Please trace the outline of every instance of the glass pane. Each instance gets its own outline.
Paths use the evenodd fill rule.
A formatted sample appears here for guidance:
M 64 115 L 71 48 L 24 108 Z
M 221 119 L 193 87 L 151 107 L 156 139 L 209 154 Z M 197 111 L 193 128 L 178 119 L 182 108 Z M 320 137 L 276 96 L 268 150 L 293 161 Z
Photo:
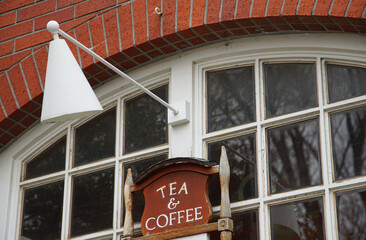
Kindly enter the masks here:
M 233 138 L 218 142 L 208 144 L 208 159 L 217 163 L 220 161 L 221 147 L 225 145 L 229 161 L 230 169 L 230 183 L 229 187 L 230 199 L 231 202 L 239 201 L 257 197 L 257 188 L 256 165 L 256 138 L 254 133 L 252 134 L 246 135 Z M 220 204 L 221 198 L 219 179 L 219 175 L 214 175 L 210 177 L 209 188 L 209 194 L 210 200 L 213 206 Z
M 146 170 L 150 167 L 164 160 L 168 159 L 168 155 L 164 154 L 165 155 L 161 155 L 146 159 L 135 162 L 129 163 L 124 164 L 124 175 L 126 178 L 127 170 L 129 167 L 130 169 L 131 167 L 133 179 L 137 177 Z M 140 220 L 142 216 L 145 205 L 144 204 L 145 201 L 144 196 L 142 191 L 136 191 L 138 192 L 134 192 L 133 213 L 133 220 L 136 222 L 140 222 Z
M 268 130 L 268 155 L 270 171 L 270 181 L 271 193 L 277 193 L 309 186 L 318 185 L 322 183 L 321 167 L 320 160 L 319 134 L 318 123 L 318 119 L 315 119 L 293 124 Z
M 301 201 L 288 204 L 277 205 L 270 208 L 271 232 L 272 240 L 281 240 L 286 239 L 297 240 L 316 240 L 325 239 L 323 220 L 323 202 L 321 198 L 316 199 Z
M 168 139 L 167 116 L 167 110 L 168 109 L 146 94 L 144 94 L 127 101 L 126 100 L 125 106 L 126 110 L 125 115 L 125 146 L 124 151 L 127 153 L 167 143 Z M 164 86 L 151 91 L 165 101 L 168 99 L 168 86 Z
M 264 65 L 266 100 L 266 117 L 268 118 L 298 111 L 318 106 L 317 102 L 316 73 L 315 64 L 309 63 L 283 63 L 281 64 L 266 64 Z
M 114 189 L 114 168 L 100 171 L 80 176 L 74 177 L 73 187 L 72 204 L 71 231 L 71 235 L 72 237 L 111 228 L 113 223 L 113 211 Z
M 86 123 L 76 129 L 75 135 L 75 149 L 74 166 L 78 166 L 98 160 L 115 156 L 115 143 L 116 121 L 116 110 L 117 109 L 113 108 L 98 116 L 92 119 Z
M 329 100 L 331 103 L 334 102 L 354 97 L 360 96 L 366 94 L 366 68 L 355 67 L 349 66 L 344 66 L 331 64 L 327 64 L 327 71 L 329 96 Z
M 250 212 L 246 212 L 238 214 L 233 214 L 234 229 L 233 233 L 232 240 L 255 240 L 259 239 L 258 216 L 258 212 L 256 211 L 248 211 Z M 215 232 L 210 232 L 210 240 L 220 240 L 220 233 L 217 231 L 213 231 Z
M 337 211 L 338 229 L 339 239 L 342 240 L 348 239 L 357 240 L 362 240 L 366 239 L 366 189 L 361 189 L 363 190 L 359 190 L 337 194 Z
M 21 239 L 53 240 L 60 239 L 61 237 L 62 214 L 64 181 L 61 181 L 48 184 L 35 188 L 24 190 L 24 200 L 22 222 Z
M 41 176 L 47 174 L 56 172 L 61 171 L 65 169 L 66 143 L 66 137 L 62 137 L 62 138 L 44 151 L 36 157 L 26 164 L 26 179 L 29 179 Z
M 253 66 L 245 67 L 212 72 L 207 72 L 207 103 L 208 111 L 207 115 L 208 121 L 208 132 L 214 131 L 235 126 L 246 123 L 255 121 L 255 106 L 254 81 Z
M 339 180 L 357 176 L 366 175 L 366 107 L 363 107 L 352 110 L 331 114 L 331 122 L 332 144 L 335 178 L 337 180 Z

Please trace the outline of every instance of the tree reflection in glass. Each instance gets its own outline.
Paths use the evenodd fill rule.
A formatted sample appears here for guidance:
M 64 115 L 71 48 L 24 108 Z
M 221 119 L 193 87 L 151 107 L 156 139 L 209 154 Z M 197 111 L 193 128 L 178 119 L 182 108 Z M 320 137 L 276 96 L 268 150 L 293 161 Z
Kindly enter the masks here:
M 319 133 L 318 120 L 316 119 L 306 121 L 267 130 L 268 146 L 268 157 L 270 172 L 269 176 L 271 181 L 270 180 L 271 193 L 277 193 L 292 190 L 309 186 L 318 185 L 322 183 L 321 167 L 320 160 Z
M 167 114 L 167 108 L 146 94 L 143 94 L 125 102 L 125 125 L 124 129 L 125 135 L 124 148 L 124 152 L 128 153 L 155 146 L 167 143 L 168 139 Z M 168 101 L 168 87 L 167 85 L 151 91 L 165 101 Z
M 279 64 L 264 64 L 265 85 L 266 107 L 266 117 L 268 118 L 307 109 L 318 106 L 317 100 L 316 75 L 315 64 L 311 63 L 283 63 Z
M 116 121 L 116 109 L 112 108 L 87 122 L 82 125 L 76 129 L 75 134 L 75 147 L 74 166 L 79 166 L 84 164 L 114 156 L 115 154 L 115 143 Z
M 259 239 L 258 226 L 258 211 L 254 210 L 255 211 L 250 211 L 239 213 L 233 214 L 232 218 L 234 222 L 234 229 L 232 237 L 232 240 L 255 240 Z M 212 231 L 214 232 L 210 232 L 210 240 L 220 240 L 220 232 L 216 231 Z
M 271 232 L 272 240 L 281 240 L 285 239 L 298 240 L 318 240 L 325 239 L 324 231 L 323 218 L 323 202 L 321 198 L 317 198 L 319 199 L 314 199 L 285 204 L 270 207 Z
M 355 67 L 353 66 L 346 66 L 331 64 L 327 64 L 327 75 L 328 81 L 329 99 L 330 103 L 343 100 L 354 97 L 360 96 L 366 93 L 366 68 Z
M 60 181 L 29 189 L 24 191 L 24 201 L 22 222 L 21 235 L 21 239 L 54 240 L 61 239 L 61 232 L 63 201 L 63 193 L 64 181 Z
M 29 179 L 63 170 L 65 169 L 66 145 L 66 137 L 64 136 L 59 140 L 29 162 L 26 165 L 26 175 L 25 179 Z
M 363 107 L 330 115 L 331 121 L 332 145 L 334 166 L 335 178 L 336 180 L 340 180 L 357 176 L 366 175 L 366 107 Z
M 235 126 L 246 123 L 255 121 L 255 106 L 254 83 L 254 79 L 253 66 L 252 66 L 217 71 L 207 72 L 207 108 L 208 132 L 214 131 Z
M 348 192 L 339 193 L 336 198 L 337 202 L 337 213 L 338 229 L 339 239 L 342 240 L 348 239 L 357 240 L 362 240 L 366 239 L 366 189 L 357 190 Z
M 230 168 L 230 186 L 229 184 L 230 201 L 233 202 L 249 199 L 257 196 L 256 158 L 256 138 L 254 133 L 247 135 L 236 137 L 222 141 L 208 144 L 208 157 L 209 161 L 214 161 L 219 164 L 221 152 L 221 145 L 226 147 Z M 220 194 L 219 179 L 218 175 L 214 175 L 210 177 L 209 188 L 209 195 L 212 205 L 219 205 L 221 196 Z
M 114 180 L 114 168 L 108 169 L 84 175 L 74 177 L 73 182 L 72 207 L 71 222 L 71 235 L 72 237 L 102 230 L 112 228 L 113 220 Z

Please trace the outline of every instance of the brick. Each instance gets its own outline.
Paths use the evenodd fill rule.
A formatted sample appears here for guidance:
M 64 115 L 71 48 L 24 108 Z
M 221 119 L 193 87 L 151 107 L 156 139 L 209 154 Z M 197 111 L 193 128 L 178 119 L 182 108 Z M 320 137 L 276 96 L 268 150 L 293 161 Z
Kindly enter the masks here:
M 17 22 L 19 22 L 33 18 L 55 10 L 55 0 L 47 0 L 49 1 L 45 1 L 35 4 L 32 5 L 22 9 L 19 9 L 17 12 Z
M 132 2 L 133 16 L 133 17 L 135 36 L 135 45 L 138 45 L 147 41 L 147 31 L 146 10 L 146 1 L 144 0 L 139 0 Z
M 2 0 L 4 1 L 0 1 L 0 14 L 3 13 L 8 12 L 12 10 L 17 9 L 21 7 L 23 7 L 34 3 L 34 0 L 23 0 L 19 1 L 15 0 Z
M 0 29 L 0 42 L 4 41 L 29 33 L 33 31 L 33 21 L 31 20 L 26 22 L 25 22 L 11 26 L 4 28 Z
M 255 0 L 252 8 L 252 12 L 250 13 L 250 17 L 253 18 L 258 18 L 263 17 L 265 16 L 265 12 L 266 8 L 267 0 Z
M 24 51 L 16 53 L 0 58 L 0 71 L 4 70 L 9 68 L 18 62 L 25 57 L 31 54 L 31 50 L 27 50 L 25 51 Z
M 221 22 L 233 20 L 234 18 L 235 9 L 236 5 L 236 1 L 234 0 L 224 0 L 222 7 L 221 16 Z
M 24 126 L 29 127 L 37 121 L 37 119 L 31 116 L 26 117 L 24 120 L 21 121 L 21 122 Z
M 54 20 L 58 22 L 58 23 L 62 23 L 73 19 L 74 17 L 74 8 L 72 7 L 68 8 L 66 8 L 62 10 L 48 14 L 44 16 L 36 18 L 35 21 L 35 30 L 40 30 L 38 29 L 46 28 L 48 22 L 52 20 Z
M 39 79 L 34 61 L 32 56 L 30 56 L 23 60 L 21 63 L 22 68 L 32 97 L 32 99 L 42 93 L 42 89 L 41 88 Z
M 334 0 L 333 6 L 329 15 L 331 16 L 344 17 L 345 15 L 346 10 L 348 5 L 348 1 L 342 0 Z
M 221 0 L 210 0 L 212 1 L 208 1 L 207 7 L 206 24 L 210 24 L 219 22 L 220 10 Z
M 201 26 L 204 24 L 205 11 L 206 1 L 204 0 L 193 0 L 192 13 L 192 18 L 191 22 L 192 22 L 190 27 L 193 28 Z
M 23 111 L 18 110 L 16 111 L 9 116 L 8 118 L 16 122 L 18 122 L 27 116 L 27 114 Z M 14 123 L 12 123 L 11 125 L 12 127 Z
M 200 45 L 205 43 L 205 41 L 200 38 L 196 37 L 198 38 L 189 39 L 188 42 L 189 42 L 193 45 L 195 46 Z
M 5 113 L 1 107 L 0 110 L 0 130 L 3 129 L 5 130 L 9 128 L 13 125 L 13 122 L 7 118 L 6 117 Z
M 0 97 L 1 99 L 7 114 L 9 115 L 15 111 L 16 109 L 17 111 L 17 106 L 13 95 L 7 78 L 6 74 L 2 74 L 1 76 L 0 74 L 0 87 L 1 85 Z
M 160 16 L 157 14 L 153 14 L 155 7 L 159 7 L 161 11 L 161 1 L 159 0 L 149 0 L 148 3 L 148 27 L 149 39 L 150 41 L 161 37 L 161 26 L 163 17 L 162 15 Z
M 182 0 L 178 0 L 178 4 L 177 21 L 177 31 L 180 31 L 188 29 L 190 24 L 191 8 L 191 3 L 190 1 Z M 194 14 L 193 10 L 192 13 L 193 14 Z
M 152 58 L 156 58 L 161 56 L 164 54 L 162 52 L 158 50 L 153 50 L 155 51 L 147 52 L 147 54 Z
M 89 20 L 95 17 L 98 14 L 91 14 L 80 18 L 69 21 L 65 23 L 60 23 L 60 27 L 63 31 L 67 32 L 71 30 L 72 29 L 76 28 L 76 27 L 85 23 Z
M 102 17 L 100 16 L 90 21 L 89 26 L 90 26 L 90 30 L 93 46 L 93 51 L 103 58 L 105 58 L 107 57 L 105 40 L 104 35 L 104 30 L 103 26 Z
M 61 9 L 68 6 L 72 5 L 76 5 L 76 4 L 84 1 L 86 0 L 57 0 L 57 9 Z
M 366 6 L 366 2 L 363 0 L 352 0 L 351 4 L 347 13 L 347 17 L 354 18 L 361 18 L 362 16 L 362 14 Z
M 282 15 L 283 16 L 295 16 L 296 14 L 296 10 L 298 5 L 298 1 L 301 1 L 299 0 L 287 0 L 283 3 L 285 4 L 283 8 Z
M 0 16 L 0 28 L 2 28 L 9 25 L 15 24 L 15 15 L 16 17 L 15 13 L 16 13 L 14 10 L 13 12 L 7 13 Z
M 267 11 L 267 17 L 276 17 L 281 15 L 281 11 L 283 3 L 283 0 L 271 0 L 270 2 L 269 0 Z
M 41 78 L 44 87 L 46 73 L 46 69 L 48 56 L 48 51 L 47 53 L 46 47 L 44 47 L 34 53 L 34 57 L 36 62 L 35 63 L 35 64 L 38 69 L 39 74 Z
M 89 0 L 89 1 L 76 5 L 76 14 L 75 12 L 76 18 L 98 11 L 99 11 L 108 7 L 114 6 L 116 3 L 116 1 L 114 0 Z
M 2 56 L 12 53 L 14 49 L 14 42 L 16 41 L 12 40 L 11 41 L 0 43 L 0 56 Z M 4 69 L 3 68 L 1 65 L 1 59 L 0 61 L 0 69 Z
M 13 138 L 13 137 L 5 133 L 1 136 L 0 137 L 0 143 L 4 145 L 5 145 L 10 142 Z
M 300 4 L 297 15 L 306 16 L 310 16 L 312 15 L 312 11 L 314 7 L 315 1 L 317 0 L 308 0 L 306 1 L 301 1 Z
M 243 19 L 248 19 L 249 17 L 250 11 L 251 1 L 247 0 L 238 0 L 237 9 L 236 19 L 238 20 Z
M 103 15 L 104 26 L 106 34 L 106 38 L 108 50 L 108 56 L 110 56 L 120 52 L 123 49 L 120 49 L 119 37 L 118 30 L 117 14 L 116 10 L 113 10 Z
M 84 24 L 75 29 L 76 37 L 76 39 L 88 48 L 92 47 L 91 46 L 90 37 L 88 28 L 87 24 Z M 94 63 L 93 58 L 92 56 L 82 50 L 80 50 L 81 64 L 81 66 L 83 69 L 90 65 Z
M 329 12 L 330 7 L 333 0 L 323 0 L 321 1 L 317 1 L 316 6 L 314 13 L 315 16 L 327 16 Z
M 179 34 L 184 38 L 190 38 L 198 36 L 190 29 L 185 29 L 187 30 L 179 31 Z
M 16 65 L 8 71 L 9 77 L 11 83 L 20 107 L 21 107 L 26 104 L 30 100 L 22 73 L 21 74 L 20 64 Z
M 169 35 L 175 32 L 175 12 L 176 6 L 175 1 L 163 1 L 163 35 Z
M 121 39 L 122 48 L 123 50 L 132 47 L 134 42 L 132 28 L 131 6 L 131 4 L 126 4 L 117 9 L 118 11 L 119 23 Z
M 15 125 L 14 127 L 9 130 L 10 133 L 16 136 L 18 136 L 26 129 L 24 128 L 19 125 Z
M 284 25 L 282 24 L 287 24 L 282 17 L 276 17 L 272 16 L 274 17 L 267 17 L 266 19 L 272 23 L 275 24 L 279 25 L 278 24 Z
M 16 51 L 20 51 L 20 50 L 44 43 L 46 43 L 52 40 L 52 35 L 46 30 L 42 30 L 44 31 L 37 32 L 30 35 L 28 35 L 18 39 L 16 39 Z
M 149 58 L 143 55 L 139 55 L 141 56 L 138 56 L 134 58 L 133 58 L 137 63 L 142 64 L 150 60 L 149 59 Z

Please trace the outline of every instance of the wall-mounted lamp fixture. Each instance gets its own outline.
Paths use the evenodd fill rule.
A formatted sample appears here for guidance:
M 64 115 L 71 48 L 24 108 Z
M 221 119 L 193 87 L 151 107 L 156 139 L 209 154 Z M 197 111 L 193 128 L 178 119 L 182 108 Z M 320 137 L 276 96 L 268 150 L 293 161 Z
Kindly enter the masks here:
M 59 24 L 55 21 L 51 21 L 47 23 L 47 28 L 54 37 L 50 44 L 46 75 L 43 103 L 42 107 L 41 122 L 53 122 L 70 120 L 90 116 L 102 111 L 103 109 L 93 91 L 81 69 L 64 39 L 59 39 L 59 34 L 82 49 L 83 50 L 94 57 L 106 66 L 122 77 L 128 80 L 147 94 L 170 110 L 168 114 L 168 123 L 172 126 L 180 125 L 189 122 L 190 115 L 189 103 L 185 101 L 170 105 L 130 77 L 108 62 L 85 46 L 70 36 L 59 28 Z

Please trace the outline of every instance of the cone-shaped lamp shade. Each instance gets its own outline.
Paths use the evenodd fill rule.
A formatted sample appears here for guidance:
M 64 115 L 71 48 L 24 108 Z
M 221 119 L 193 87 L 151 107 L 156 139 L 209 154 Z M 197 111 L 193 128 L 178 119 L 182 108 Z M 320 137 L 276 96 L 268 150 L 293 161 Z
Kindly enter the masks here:
M 53 122 L 70 120 L 90 116 L 103 110 L 98 100 L 81 69 L 64 39 L 56 39 L 50 42 L 44 93 L 41 118 L 41 122 Z

